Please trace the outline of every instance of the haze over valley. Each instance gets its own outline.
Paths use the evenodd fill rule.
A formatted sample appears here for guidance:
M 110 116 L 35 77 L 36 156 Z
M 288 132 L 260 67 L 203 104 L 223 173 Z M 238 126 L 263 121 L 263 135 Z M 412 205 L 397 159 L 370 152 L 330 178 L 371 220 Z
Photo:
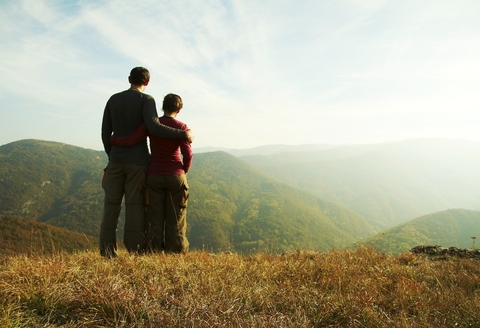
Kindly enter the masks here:
M 368 145 L 341 145 L 267 146 L 254 149 L 196 152 L 192 168 L 188 175 L 191 193 L 187 216 L 188 236 L 192 249 L 204 249 L 215 252 L 228 250 L 245 253 L 262 252 L 287 252 L 299 249 L 322 251 L 373 242 L 362 242 L 388 233 L 390 243 L 377 242 L 380 251 L 399 253 L 426 242 L 442 241 L 442 246 L 467 247 L 471 242 L 470 236 L 480 235 L 480 172 L 480 142 L 439 139 L 419 139 Z M 10 220 L 29 220 L 97 237 L 101 218 L 103 195 L 100 182 L 107 161 L 105 153 L 60 143 L 37 140 L 22 140 L 0 146 L 0 204 L 1 226 Z M 118 232 L 120 238 L 123 231 L 121 221 Z M 407 229 L 400 229 L 405 224 L 409 224 Z

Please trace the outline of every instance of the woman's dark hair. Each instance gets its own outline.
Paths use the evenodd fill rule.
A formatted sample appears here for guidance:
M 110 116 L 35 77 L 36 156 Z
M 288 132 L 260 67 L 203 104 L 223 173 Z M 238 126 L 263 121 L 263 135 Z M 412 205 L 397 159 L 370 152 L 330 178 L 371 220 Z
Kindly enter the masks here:
M 174 112 L 180 110 L 183 106 L 183 102 L 180 96 L 171 93 L 169 94 L 168 94 L 164 97 L 162 109 L 165 111 L 170 112 Z

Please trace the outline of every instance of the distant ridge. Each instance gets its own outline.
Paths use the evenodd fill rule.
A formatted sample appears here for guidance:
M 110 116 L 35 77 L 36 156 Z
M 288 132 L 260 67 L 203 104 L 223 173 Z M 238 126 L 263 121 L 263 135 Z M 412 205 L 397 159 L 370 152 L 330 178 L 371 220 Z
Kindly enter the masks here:
M 222 151 L 238 157 L 242 156 L 259 155 L 272 155 L 282 153 L 288 153 L 311 152 L 327 150 L 331 149 L 335 152 L 347 149 L 356 149 L 360 152 L 370 151 L 368 150 L 387 148 L 393 145 L 406 145 L 414 143 L 419 143 L 440 142 L 455 145 L 453 144 L 464 145 L 479 146 L 480 142 L 476 141 L 459 139 L 425 138 L 419 138 L 415 139 L 410 139 L 375 143 L 355 144 L 301 144 L 297 145 L 277 144 L 264 145 L 250 148 L 242 148 L 212 147 L 214 146 L 196 148 L 194 144 L 192 145 L 195 153 L 201 153 L 218 151 Z
M 253 148 L 241 149 L 236 149 L 217 147 L 209 147 L 193 148 L 194 153 L 201 153 L 219 151 L 223 151 L 237 157 L 241 156 L 256 155 L 270 155 L 279 153 L 290 152 L 299 152 L 320 150 L 324 150 L 337 147 L 340 145 L 322 144 L 315 144 L 293 145 L 276 144 L 272 145 L 259 146 Z
M 480 241 L 480 211 L 467 210 L 463 209 L 450 209 L 423 216 L 399 225 L 375 235 L 357 242 L 356 246 L 363 245 L 372 246 L 379 251 L 391 254 L 397 254 L 408 251 L 414 247 L 421 245 L 440 245 L 444 247 L 454 247 L 470 249 L 475 245 L 471 237 L 477 237 Z M 476 248 L 480 248 L 477 243 Z
M 274 178 L 315 195 L 320 198 L 342 205 L 362 215 L 375 227 L 380 230 L 391 227 L 423 215 L 451 208 L 480 209 L 480 142 L 464 140 L 436 139 L 416 139 L 376 144 L 342 146 L 317 151 L 278 153 L 270 155 L 259 155 L 243 156 L 239 158 L 258 168 Z

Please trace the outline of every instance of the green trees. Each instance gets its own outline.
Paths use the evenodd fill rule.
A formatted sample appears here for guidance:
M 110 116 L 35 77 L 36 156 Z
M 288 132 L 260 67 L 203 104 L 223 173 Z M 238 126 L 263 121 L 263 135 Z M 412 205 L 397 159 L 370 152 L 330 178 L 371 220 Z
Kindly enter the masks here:
M 233 250 L 249 253 L 261 251 L 277 253 L 299 249 L 327 250 L 333 247 L 342 247 L 353 241 L 353 236 L 346 233 L 341 226 L 346 220 L 359 228 L 356 233 L 364 237 L 373 233 L 371 227 L 358 215 L 331 203 L 322 201 L 313 196 L 281 183 L 270 178 L 234 157 L 223 152 L 214 152 L 195 155 L 194 163 L 188 177 L 191 190 L 187 219 L 189 226 L 189 240 L 194 248 L 205 248 L 215 250 Z
M 224 152 L 196 154 L 188 177 L 190 195 L 187 213 L 188 238 L 192 249 L 201 249 L 210 251 L 271 252 L 279 253 L 302 249 L 326 251 L 332 248 L 341 248 L 376 233 L 368 221 L 357 213 L 276 180 L 242 160 Z M 97 237 L 103 209 L 103 193 L 101 181 L 107 158 L 103 152 L 84 149 L 59 143 L 34 140 L 25 140 L 0 146 L 0 216 L 20 216 Z M 122 236 L 123 222 L 119 223 L 118 237 Z
M 359 214 L 378 230 L 386 229 L 428 213 L 432 213 L 452 208 L 480 209 L 480 170 L 480 143 L 461 140 L 421 139 L 368 145 L 342 145 L 321 150 L 304 151 L 261 156 L 245 156 L 241 159 L 267 173 L 274 178 L 308 192 L 322 199 L 336 203 Z
M 101 215 L 101 204 L 103 200 L 103 192 L 100 186 L 103 172 L 103 168 L 106 164 L 106 157 L 103 152 L 84 149 L 60 143 L 35 140 L 24 140 L 0 146 L 0 165 L 1 169 L 0 180 L 0 214 L 22 216 L 91 235 L 96 236 L 98 232 Z
M 410 221 L 394 227 L 374 236 L 358 241 L 357 245 L 373 245 L 377 250 L 392 254 L 397 254 L 408 251 L 414 247 L 420 245 L 439 245 L 443 247 L 447 247 L 472 248 L 472 236 L 480 236 L 480 212 L 476 211 L 460 209 L 450 209 L 419 217 Z

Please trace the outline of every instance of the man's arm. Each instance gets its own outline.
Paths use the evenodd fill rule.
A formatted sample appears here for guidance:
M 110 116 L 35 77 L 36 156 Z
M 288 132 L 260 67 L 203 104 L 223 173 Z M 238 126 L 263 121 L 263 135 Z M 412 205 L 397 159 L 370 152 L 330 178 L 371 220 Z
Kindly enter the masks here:
M 193 157 L 193 153 L 191 148 L 191 144 L 187 141 L 185 140 L 180 143 L 181 152 L 182 154 L 183 168 L 186 174 L 189 171 L 191 166 Z
M 181 130 L 169 127 L 165 125 L 161 124 L 157 113 L 155 101 L 152 97 L 144 95 L 143 110 L 143 117 L 145 125 L 152 135 L 163 138 L 173 138 L 184 139 L 192 143 L 192 136 L 190 131 Z
M 108 109 L 108 102 L 107 104 L 104 111 L 104 113 L 102 123 L 101 135 L 103 144 L 104 146 L 105 152 L 109 155 L 111 148 L 110 137 L 113 131 L 113 129 L 109 110 Z
M 186 174 L 188 172 L 191 166 L 192 161 L 193 157 L 193 152 L 191 148 L 191 143 L 186 140 L 182 140 L 180 143 L 180 148 L 182 156 L 183 168 Z M 184 125 L 183 128 L 185 131 L 189 130 L 188 126 Z
M 122 146 L 132 146 L 144 140 L 145 140 L 148 135 L 148 131 L 144 123 L 142 123 L 135 131 L 124 137 L 120 137 L 112 136 L 110 138 L 110 143 L 115 145 Z

